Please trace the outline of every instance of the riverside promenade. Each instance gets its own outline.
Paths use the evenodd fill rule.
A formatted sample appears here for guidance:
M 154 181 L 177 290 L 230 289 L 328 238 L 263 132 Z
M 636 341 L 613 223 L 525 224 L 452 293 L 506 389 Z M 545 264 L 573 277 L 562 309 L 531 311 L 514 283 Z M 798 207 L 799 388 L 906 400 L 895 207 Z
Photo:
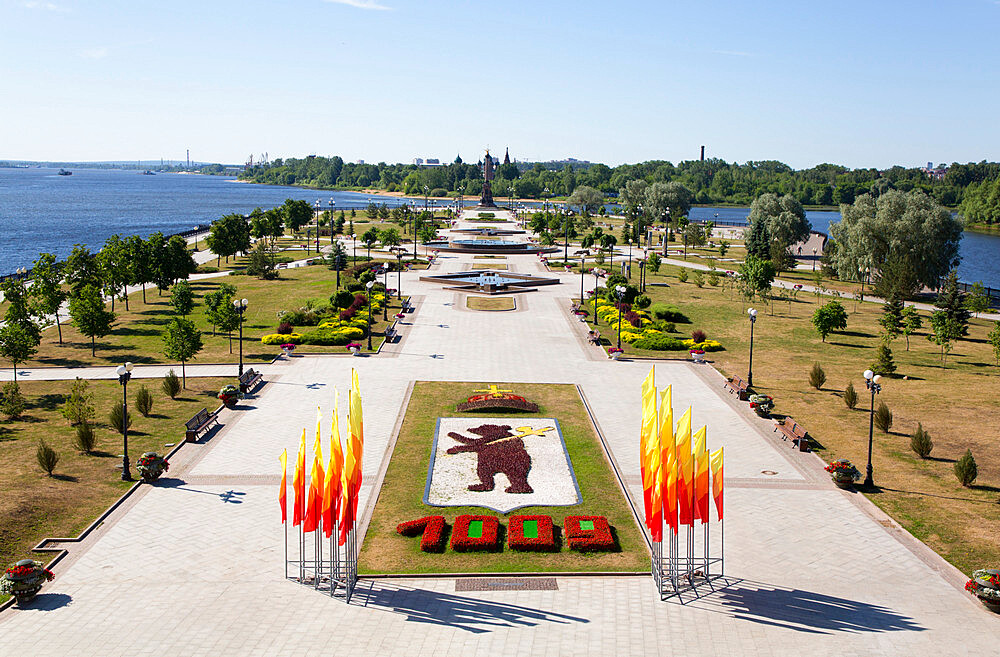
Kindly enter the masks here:
M 352 368 L 358 369 L 365 408 L 364 478 L 360 509 L 364 519 L 374 505 L 373 483 L 403 414 L 409 388 L 414 381 L 468 381 L 470 389 L 493 383 L 567 383 L 579 385 L 635 504 L 642 507 L 638 454 L 640 385 L 651 363 L 608 360 L 602 350 L 586 343 L 585 328 L 568 311 L 579 277 L 560 273 L 566 282 L 520 295 L 514 312 L 476 312 L 465 309 L 464 295 L 418 279 L 416 272 L 403 275 L 402 291 L 413 296 L 416 310 L 400 324 L 401 339 L 372 357 L 326 356 L 285 358 L 260 368 L 269 383 L 255 395 L 220 416 L 223 427 L 199 443 L 184 446 L 172 461 L 168 477 L 142 487 L 83 542 L 64 544 L 70 554 L 55 567 L 56 577 L 28 608 L 0 611 L 0 654 L 41 656 L 176 655 L 292 656 L 325 655 L 713 655 L 986 655 L 1000 644 L 1000 621 L 962 591 L 963 576 L 860 496 L 834 488 L 816 455 L 793 451 L 772 432 L 772 425 L 723 392 L 721 376 L 710 367 L 675 361 L 656 364 L 657 386 L 673 385 L 675 410 L 692 406 L 694 425 L 707 424 L 709 448 L 726 448 L 726 585 L 696 600 L 660 602 L 650 576 L 558 576 L 555 591 L 456 592 L 456 578 L 362 579 L 350 605 L 283 578 L 283 533 L 277 501 L 280 451 L 295 452 L 304 426 L 311 433 L 318 404 L 328 416 L 335 385 L 345 396 Z M 471 255 L 441 255 L 434 273 L 473 269 Z M 537 274 L 541 269 L 536 256 L 508 256 L 511 271 Z M 216 366 L 189 366 L 187 376 L 217 376 Z M 138 367 L 136 376 L 161 376 L 163 367 Z

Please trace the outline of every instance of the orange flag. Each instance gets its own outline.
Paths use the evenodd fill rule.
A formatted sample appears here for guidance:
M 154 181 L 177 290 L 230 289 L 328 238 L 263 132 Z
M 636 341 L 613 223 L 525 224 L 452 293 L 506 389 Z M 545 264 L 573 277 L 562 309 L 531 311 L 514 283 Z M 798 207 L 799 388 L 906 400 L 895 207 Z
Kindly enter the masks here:
M 662 393 L 661 401 L 656 425 L 650 439 L 650 457 L 648 466 L 652 492 L 651 497 L 651 537 L 654 542 L 662 542 L 663 521 L 662 452 L 661 445 L 664 423 L 669 414 L 671 399 L 671 388 L 669 385 Z
M 676 536 L 678 530 L 677 515 L 678 506 L 677 499 L 677 464 L 675 440 L 673 429 L 672 394 L 664 400 L 665 409 L 661 406 L 660 446 L 661 456 L 660 482 L 662 489 L 661 497 L 663 502 L 662 509 L 667 527 L 671 528 Z
M 723 448 L 721 448 L 711 453 L 710 460 L 710 464 L 712 472 L 712 483 L 714 503 L 716 508 L 719 520 L 723 520 L 723 489 L 724 485 L 723 464 Z
M 342 492 L 341 487 L 344 454 L 342 450 L 338 416 L 339 410 L 339 395 L 335 388 L 335 402 L 333 414 L 330 441 L 330 458 L 324 483 L 323 526 L 325 535 L 329 538 L 332 534 L 335 522 L 339 517 L 340 505 Z
M 305 429 L 303 429 L 302 436 L 293 475 L 293 491 L 294 495 L 293 504 L 293 526 L 299 525 L 303 519 L 305 508 L 305 490 L 304 486 L 305 468 Z
M 652 367 L 643 383 L 641 400 L 642 416 L 640 435 L 640 465 L 643 489 L 643 498 L 645 517 L 645 523 L 652 531 L 653 525 L 653 516 L 652 495 L 654 484 L 650 468 L 652 459 L 652 447 L 654 443 L 657 425 L 656 400 L 656 390 L 654 382 L 655 371 Z
M 677 490 L 679 521 L 680 525 L 693 525 L 692 510 L 693 462 L 691 452 L 691 408 L 689 407 L 682 416 L 678 423 L 676 442 L 676 454 L 678 473 L 678 483 Z
M 281 509 L 281 521 L 283 525 L 286 522 L 287 516 L 287 483 L 286 479 L 287 463 L 287 448 L 282 453 L 279 458 L 282 470 L 278 498 Z
M 703 524 L 708 522 L 709 508 L 709 455 L 707 449 L 707 428 L 703 427 L 696 432 L 693 449 L 694 453 L 694 469 L 693 520 L 701 519 Z
M 321 433 L 321 411 L 317 407 L 317 425 L 316 438 L 314 444 L 314 458 L 311 470 L 308 501 L 308 509 L 304 523 L 303 531 L 308 533 L 320 529 L 321 511 L 323 503 L 323 492 L 324 474 L 322 460 Z
M 356 520 L 359 493 L 362 479 L 363 433 L 363 419 L 359 385 L 357 372 L 352 370 L 352 385 L 349 396 L 349 415 L 350 435 L 345 456 L 344 475 L 342 479 L 344 488 L 342 498 L 341 525 L 340 529 L 339 544 L 343 545 Z

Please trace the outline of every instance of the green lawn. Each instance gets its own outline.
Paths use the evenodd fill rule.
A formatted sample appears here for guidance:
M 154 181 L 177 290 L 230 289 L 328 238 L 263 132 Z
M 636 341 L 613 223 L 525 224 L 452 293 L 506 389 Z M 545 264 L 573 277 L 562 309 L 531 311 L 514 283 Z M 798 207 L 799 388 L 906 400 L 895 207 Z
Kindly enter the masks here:
M 515 510 L 510 514 L 548 514 L 559 527 L 567 515 L 605 515 L 617 533 L 621 551 L 613 553 L 583 554 L 569 550 L 565 543 L 558 553 L 523 553 L 506 550 L 498 553 L 457 553 L 448 548 L 443 554 L 430 554 L 419 551 L 419 538 L 405 538 L 395 531 L 399 523 L 429 515 L 443 515 L 451 525 L 460 514 L 480 514 L 498 516 L 505 527 L 510 516 L 480 507 L 429 507 L 422 502 L 437 417 L 462 415 L 454 409 L 481 386 L 467 383 L 418 382 L 414 389 L 359 558 L 359 573 L 394 573 L 642 571 L 649 567 L 648 550 L 601 448 L 575 387 L 568 385 L 542 384 L 504 384 L 539 405 L 538 417 L 556 417 L 559 421 L 582 495 L 583 504 L 566 507 L 532 507 Z M 477 410 L 475 417 L 500 417 L 514 421 L 521 413 L 485 413 Z

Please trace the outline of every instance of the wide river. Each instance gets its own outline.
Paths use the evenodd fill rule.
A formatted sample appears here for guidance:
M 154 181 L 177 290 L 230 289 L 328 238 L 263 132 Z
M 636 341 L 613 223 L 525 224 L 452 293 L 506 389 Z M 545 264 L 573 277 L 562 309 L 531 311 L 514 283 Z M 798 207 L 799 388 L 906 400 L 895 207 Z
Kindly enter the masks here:
M 72 176 L 59 176 L 54 169 L 38 168 L 22 169 L 0 168 L 0 274 L 13 272 L 20 267 L 29 267 L 40 251 L 49 251 L 62 258 L 68 255 L 76 243 L 84 244 L 96 251 L 111 234 L 146 236 L 156 230 L 170 234 L 208 223 L 227 213 L 246 213 L 258 206 L 266 208 L 282 204 L 288 198 L 320 201 L 323 208 L 351 206 L 363 205 L 370 199 L 399 203 L 398 199 L 385 199 L 360 193 L 319 191 L 299 188 L 237 183 L 230 177 L 175 174 L 140 175 L 135 171 L 91 169 L 74 169 Z M 981 281 L 988 286 L 1000 289 L 1000 236 L 966 232 L 960 246 L 962 261 L 958 269 L 961 280 L 968 282 Z M 745 223 L 749 211 L 745 208 L 692 208 L 691 218 Z M 807 215 L 814 230 L 828 233 L 829 224 L 840 220 L 839 212 L 808 211 Z

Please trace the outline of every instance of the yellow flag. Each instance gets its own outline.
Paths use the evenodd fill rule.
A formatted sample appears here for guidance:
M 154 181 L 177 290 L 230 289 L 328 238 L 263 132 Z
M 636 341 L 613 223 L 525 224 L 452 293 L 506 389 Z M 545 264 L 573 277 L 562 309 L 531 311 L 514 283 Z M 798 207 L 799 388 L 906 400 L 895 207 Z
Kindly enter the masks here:
M 693 464 L 691 452 L 691 408 L 689 407 L 682 416 L 678 423 L 677 434 L 675 443 L 677 451 L 676 455 L 678 472 L 678 483 L 677 488 L 679 524 L 684 525 L 691 525 L 693 521 L 692 516 L 692 494 Z

